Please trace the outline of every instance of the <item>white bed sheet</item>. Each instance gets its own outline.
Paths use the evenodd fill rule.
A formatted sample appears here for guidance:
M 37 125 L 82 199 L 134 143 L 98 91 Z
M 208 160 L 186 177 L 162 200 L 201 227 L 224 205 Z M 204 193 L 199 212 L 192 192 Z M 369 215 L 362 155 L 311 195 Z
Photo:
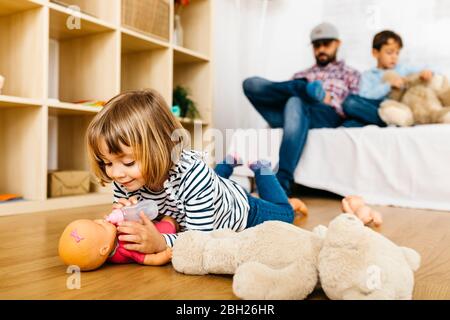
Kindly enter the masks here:
M 450 125 L 424 125 L 408 128 L 398 128 L 394 127 L 382 128 L 371 126 L 361 128 L 315 129 L 310 131 L 305 149 L 295 172 L 294 182 L 310 187 L 329 191 L 341 195 L 357 194 L 363 196 L 369 204 L 440 210 L 450 211 Z M 258 135 L 240 129 L 234 134 L 228 151 L 240 153 L 246 161 L 262 158 L 270 159 L 275 167 L 278 161 L 278 152 L 282 135 L 282 129 L 270 129 L 270 139 L 266 130 L 258 130 Z M 246 166 L 236 168 L 235 176 L 252 176 L 252 173 Z M 255 139 L 248 139 L 252 134 Z

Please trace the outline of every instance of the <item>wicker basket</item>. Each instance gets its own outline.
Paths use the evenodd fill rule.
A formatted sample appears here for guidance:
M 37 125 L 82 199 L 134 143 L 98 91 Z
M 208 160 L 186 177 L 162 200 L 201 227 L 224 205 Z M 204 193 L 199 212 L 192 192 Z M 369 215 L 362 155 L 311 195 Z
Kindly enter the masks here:
M 170 7 L 169 0 L 122 0 L 122 25 L 133 30 L 157 37 L 164 40 L 169 41 Z

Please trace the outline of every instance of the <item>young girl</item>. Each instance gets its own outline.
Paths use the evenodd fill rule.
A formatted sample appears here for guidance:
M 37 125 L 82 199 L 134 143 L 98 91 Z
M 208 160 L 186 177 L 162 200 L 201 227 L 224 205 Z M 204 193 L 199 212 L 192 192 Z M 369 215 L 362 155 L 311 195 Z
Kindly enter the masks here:
M 254 226 L 268 220 L 279 220 L 291 223 L 294 218 L 294 213 L 286 195 L 270 168 L 270 164 L 258 161 L 249 166 L 254 172 L 260 198 L 253 197 L 240 186 L 228 179 L 239 160 L 230 157 L 213 170 L 204 162 L 202 153 L 196 151 L 185 149 L 187 139 L 180 132 L 184 131 L 178 120 L 173 116 L 161 95 L 151 90 L 126 92 L 115 97 L 98 113 L 89 126 L 87 132 L 88 153 L 93 170 L 102 185 L 112 182 L 114 193 L 114 209 L 148 199 L 156 200 L 161 217 L 171 217 L 178 223 L 180 231 L 193 230 L 211 231 L 216 229 L 227 228 L 237 231 Z M 118 230 L 122 234 L 118 239 L 128 243 L 124 248 L 148 254 L 160 252 L 173 246 L 178 234 L 160 234 L 153 224 L 141 213 L 142 223 L 126 221 L 120 224 Z

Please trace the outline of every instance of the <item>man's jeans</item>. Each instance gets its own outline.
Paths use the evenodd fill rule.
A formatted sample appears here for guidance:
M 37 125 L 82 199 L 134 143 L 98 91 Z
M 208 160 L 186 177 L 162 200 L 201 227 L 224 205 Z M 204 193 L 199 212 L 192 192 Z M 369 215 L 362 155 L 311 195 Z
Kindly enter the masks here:
M 301 155 L 306 142 L 309 129 L 316 128 L 336 128 L 342 124 L 342 119 L 331 106 L 313 101 L 307 97 L 305 91 L 306 81 L 302 79 L 293 80 L 282 82 L 274 82 L 258 77 L 253 77 L 245 80 L 243 84 L 244 93 L 255 108 L 268 123 L 273 128 L 283 128 L 283 136 L 279 153 L 279 162 L 277 176 L 278 180 L 288 196 L 291 194 L 291 185 L 293 181 L 293 175 Z
M 361 127 L 372 124 L 382 127 L 387 126 L 379 116 L 378 111 L 380 105 L 383 100 L 376 100 L 364 98 L 356 95 L 349 95 L 343 103 L 343 110 L 347 117 L 347 120 L 343 124 L 344 127 Z

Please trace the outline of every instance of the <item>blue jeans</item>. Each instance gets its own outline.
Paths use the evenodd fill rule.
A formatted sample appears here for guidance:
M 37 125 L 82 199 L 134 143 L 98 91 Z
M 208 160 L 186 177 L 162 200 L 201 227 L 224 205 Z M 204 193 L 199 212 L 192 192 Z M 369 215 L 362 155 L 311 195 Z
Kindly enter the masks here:
M 293 80 L 282 82 L 274 82 L 258 77 L 253 77 L 245 80 L 243 84 L 244 93 L 255 108 L 268 123 L 273 128 L 283 128 L 283 135 L 279 153 L 279 158 L 278 171 L 276 176 L 287 195 L 290 195 L 294 172 L 303 151 L 306 142 L 309 129 L 316 128 L 335 128 L 341 125 L 342 119 L 330 106 L 319 102 L 315 102 L 307 97 L 304 89 L 306 81 L 302 79 Z
M 275 220 L 292 223 L 294 219 L 294 214 L 292 206 L 289 204 L 287 196 L 276 178 L 270 168 L 264 168 L 263 174 L 261 174 L 261 169 L 254 171 L 255 175 L 255 182 L 258 188 L 260 198 L 256 198 L 247 193 L 247 196 L 250 207 L 247 224 L 247 228 L 255 226 L 269 220 Z M 215 172 L 220 176 L 227 179 L 232 175 L 234 167 L 226 162 L 223 162 L 216 165 Z
M 356 95 L 349 95 L 345 100 L 343 104 L 343 110 L 347 117 L 347 120 L 341 126 L 348 127 L 362 127 L 366 125 L 374 124 L 384 128 L 386 125 L 379 116 L 378 111 L 380 105 L 383 100 L 376 100 L 364 98 Z

